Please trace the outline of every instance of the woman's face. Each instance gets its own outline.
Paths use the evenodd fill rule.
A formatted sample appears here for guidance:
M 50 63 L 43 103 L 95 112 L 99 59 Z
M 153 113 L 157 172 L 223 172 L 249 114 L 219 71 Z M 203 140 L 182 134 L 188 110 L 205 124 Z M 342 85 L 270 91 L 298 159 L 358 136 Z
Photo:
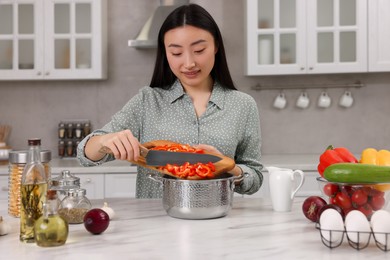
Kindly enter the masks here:
M 175 76 L 180 80 L 184 87 L 209 87 L 211 77 L 210 73 L 214 65 L 215 59 L 215 54 L 217 51 L 212 34 L 205 30 L 192 26 L 187 25 L 167 31 L 164 36 L 164 43 L 168 62 L 171 69 Z

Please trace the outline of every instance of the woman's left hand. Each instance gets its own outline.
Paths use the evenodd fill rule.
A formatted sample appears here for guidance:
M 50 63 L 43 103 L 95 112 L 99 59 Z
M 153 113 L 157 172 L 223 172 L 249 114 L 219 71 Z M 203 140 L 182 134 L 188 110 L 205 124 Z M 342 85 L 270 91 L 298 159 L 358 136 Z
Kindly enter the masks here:
M 213 146 L 204 144 L 200 144 L 192 146 L 197 149 L 201 149 L 209 153 L 220 154 L 222 155 L 222 153 L 217 149 Z
M 223 155 L 220 151 L 213 146 L 204 144 L 201 144 L 197 145 L 192 146 L 197 149 L 202 149 L 207 152 L 210 153 L 219 154 Z M 229 173 L 230 173 L 236 176 L 241 176 L 243 173 L 242 169 L 236 165 L 235 166 Z

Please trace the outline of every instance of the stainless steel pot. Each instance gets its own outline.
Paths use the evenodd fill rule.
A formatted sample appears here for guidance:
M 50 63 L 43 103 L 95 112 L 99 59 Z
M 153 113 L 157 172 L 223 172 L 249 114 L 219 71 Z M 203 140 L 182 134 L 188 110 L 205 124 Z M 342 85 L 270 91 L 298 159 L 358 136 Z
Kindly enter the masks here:
M 226 216 L 230 210 L 232 206 L 235 183 L 240 178 L 227 173 L 222 175 L 218 179 L 204 180 L 187 180 L 177 179 L 170 176 L 153 175 L 149 175 L 150 178 L 161 183 L 163 189 L 162 200 L 163 206 L 169 216 L 184 219 L 208 219 Z

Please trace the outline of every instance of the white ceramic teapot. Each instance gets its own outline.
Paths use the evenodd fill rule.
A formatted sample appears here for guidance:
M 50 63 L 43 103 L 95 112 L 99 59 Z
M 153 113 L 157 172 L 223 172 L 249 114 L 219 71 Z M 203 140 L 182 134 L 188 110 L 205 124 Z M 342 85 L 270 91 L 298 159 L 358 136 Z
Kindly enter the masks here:
M 269 171 L 269 186 L 270 192 L 273 208 L 276 211 L 282 212 L 291 211 L 293 200 L 297 191 L 300 189 L 304 182 L 305 177 L 303 171 L 299 170 L 295 170 L 283 168 L 274 167 L 270 166 L 265 168 Z M 300 177 L 300 181 L 298 186 L 296 186 L 295 177 L 298 173 Z

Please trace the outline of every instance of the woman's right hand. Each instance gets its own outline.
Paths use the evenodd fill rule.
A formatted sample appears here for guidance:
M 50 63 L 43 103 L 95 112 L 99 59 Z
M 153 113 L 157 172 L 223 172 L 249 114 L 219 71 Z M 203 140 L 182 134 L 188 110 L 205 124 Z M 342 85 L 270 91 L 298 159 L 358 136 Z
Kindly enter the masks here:
M 92 160 L 99 160 L 105 156 L 99 150 L 103 147 L 107 147 L 112 151 L 113 155 L 116 159 L 125 160 L 137 161 L 139 157 L 140 153 L 139 148 L 139 142 L 137 138 L 135 138 L 130 130 L 124 130 L 122 131 L 98 136 L 94 136 L 90 138 L 85 147 L 85 152 L 86 156 Z

